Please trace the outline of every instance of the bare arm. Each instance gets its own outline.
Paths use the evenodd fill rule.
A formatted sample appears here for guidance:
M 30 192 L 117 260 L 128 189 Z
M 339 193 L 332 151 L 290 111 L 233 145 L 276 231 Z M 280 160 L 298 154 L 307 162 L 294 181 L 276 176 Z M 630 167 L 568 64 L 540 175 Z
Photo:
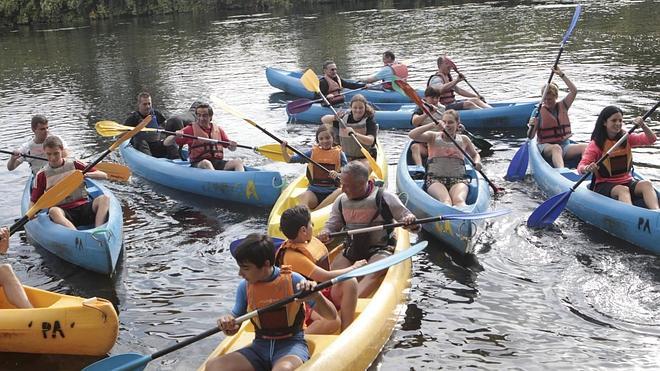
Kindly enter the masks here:
M 436 124 L 434 123 L 430 123 L 425 125 L 420 126 L 413 129 L 409 132 L 409 137 L 415 141 L 427 143 L 432 141 L 434 138 L 433 134 L 428 131 L 434 128 Z M 439 122 L 442 124 L 442 121 Z
M 558 75 L 567 86 L 569 90 L 568 95 L 562 100 L 565 104 L 567 109 L 571 106 L 577 94 L 577 89 L 573 82 L 567 77 L 565 73 L 561 71 L 561 69 L 557 66 L 553 71 Z
M 98 170 L 94 171 L 88 172 L 84 175 L 87 177 L 91 179 L 104 180 L 108 179 L 108 177 L 106 173 L 102 171 Z

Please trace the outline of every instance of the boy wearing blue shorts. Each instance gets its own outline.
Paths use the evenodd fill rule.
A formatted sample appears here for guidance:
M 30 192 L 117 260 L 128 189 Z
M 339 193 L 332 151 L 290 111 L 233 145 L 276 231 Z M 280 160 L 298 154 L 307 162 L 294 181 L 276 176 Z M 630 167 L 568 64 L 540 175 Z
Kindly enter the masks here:
M 309 352 L 303 333 L 303 326 L 305 311 L 303 303 L 298 300 L 277 309 L 260 314 L 251 320 L 255 328 L 255 338 L 251 345 L 234 352 L 217 357 L 207 363 L 206 370 L 292 370 L 298 368 L 309 359 Z M 228 336 L 235 335 L 241 325 L 235 322 L 235 318 L 284 298 L 291 296 L 302 290 L 311 290 L 317 283 L 307 281 L 300 275 L 285 267 L 279 268 L 274 266 L 275 256 L 275 248 L 271 240 L 265 235 L 251 234 L 235 249 L 234 256 L 239 266 L 239 275 L 244 279 L 239 283 L 235 304 L 231 314 L 223 316 L 218 320 L 218 327 Z M 324 318 L 335 318 L 337 313 L 333 305 L 318 292 L 311 294 L 308 303 Z

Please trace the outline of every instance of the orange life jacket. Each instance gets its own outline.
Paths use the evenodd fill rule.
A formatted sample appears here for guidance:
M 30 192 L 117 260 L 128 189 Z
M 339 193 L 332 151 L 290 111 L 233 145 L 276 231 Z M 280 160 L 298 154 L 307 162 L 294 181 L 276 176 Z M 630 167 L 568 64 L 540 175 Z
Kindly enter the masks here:
M 332 79 L 324 76 L 324 78 L 328 85 L 328 90 L 326 96 L 333 93 L 334 97 L 331 99 L 329 99 L 330 104 L 333 105 L 343 103 L 345 100 L 344 96 L 340 94 L 343 88 L 341 83 L 341 79 L 337 74 L 337 80 Z
M 328 252 L 327 247 L 319 240 L 315 237 L 314 236 L 309 242 L 301 243 L 297 243 L 287 240 L 281 245 L 276 254 L 276 265 L 282 266 L 284 262 L 284 256 L 287 250 L 293 250 L 301 253 L 316 265 L 326 270 L 330 270 Z
M 601 177 L 606 178 L 614 177 L 620 175 L 630 172 L 632 169 L 632 152 L 630 144 L 628 140 L 626 140 L 623 145 L 613 150 L 598 168 L 598 172 Z M 605 153 L 615 144 L 618 139 L 616 140 L 606 139 L 604 144 L 603 153 Z
M 442 92 L 439 98 L 439 102 L 443 105 L 453 104 L 456 100 L 454 90 L 453 88 Z M 445 81 L 445 78 L 437 72 L 435 74 L 431 75 L 427 81 L 427 88 L 430 84 L 431 80 L 435 77 L 439 77 L 444 85 L 449 82 L 454 81 L 449 73 L 448 77 L 448 81 Z
M 399 79 L 405 81 L 409 75 L 408 68 L 405 64 L 404 64 L 396 62 L 386 65 L 389 66 L 392 70 L 393 74 Z M 392 84 L 391 82 L 387 82 L 383 84 L 383 88 L 386 89 L 392 89 Z
M 220 144 L 203 141 L 194 139 L 189 149 L 189 158 L 191 162 L 197 162 L 204 159 L 223 159 L 223 146 Z M 221 140 L 220 129 L 219 127 L 211 123 L 211 131 L 209 136 L 206 131 L 200 127 L 198 122 L 192 123 L 193 135 L 199 137 L 204 137 L 219 140 Z
M 339 171 L 341 167 L 341 157 L 342 149 L 338 146 L 333 146 L 330 150 L 325 150 L 315 144 L 312 149 L 311 159 L 315 161 L 329 170 Z M 307 174 L 310 184 L 327 187 L 330 186 L 335 186 L 335 181 L 330 177 L 328 173 L 324 171 L 317 166 L 309 162 L 307 170 Z
M 303 324 L 305 312 L 302 302 L 295 301 L 274 310 L 261 313 L 256 317 L 252 318 L 251 320 L 255 328 L 256 338 L 263 339 L 282 339 L 290 337 L 301 331 Z M 273 280 L 269 282 L 260 282 L 252 284 L 247 283 L 247 308 L 248 312 L 261 308 L 287 297 L 294 295 L 290 266 L 284 266 L 280 268 L 280 274 Z
M 538 143 L 559 143 L 572 136 L 570 122 L 565 104 L 561 101 L 555 105 L 555 112 L 552 111 L 544 105 L 541 107 L 540 118 L 541 116 L 541 121 L 537 131 L 537 137 Z

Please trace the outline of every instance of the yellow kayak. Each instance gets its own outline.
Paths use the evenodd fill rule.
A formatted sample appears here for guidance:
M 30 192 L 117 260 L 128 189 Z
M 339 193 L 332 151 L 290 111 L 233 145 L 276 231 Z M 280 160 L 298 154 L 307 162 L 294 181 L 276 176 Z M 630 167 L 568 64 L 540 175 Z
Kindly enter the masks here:
M 118 317 L 112 304 L 105 299 L 93 298 L 87 299 L 50 292 L 30 287 L 24 286 L 29 300 L 35 308 L 31 309 L 17 309 L 7 301 L 3 290 L 0 290 L 0 352 L 40 353 L 51 354 L 90 355 L 98 356 L 107 354 L 115 343 L 118 333 Z
M 284 189 L 272 209 L 268 219 L 268 235 L 272 237 L 285 238 L 279 228 L 281 214 L 286 210 L 299 204 L 298 203 L 297 197 L 306 191 L 309 185 L 306 175 L 304 173 Z M 332 208 L 332 204 L 319 209 L 311 211 L 311 218 L 314 225 L 314 235 L 318 235 L 328 219 Z M 387 158 L 381 145 L 377 141 L 377 156 L 376 161 L 382 170 L 384 179 L 381 180 L 386 188 L 388 173 L 388 167 Z M 370 175 L 375 178 L 373 173 Z
M 356 318 L 352 324 L 342 333 L 333 335 L 305 335 L 309 348 L 311 358 L 299 370 L 358 370 L 367 369 L 376 358 L 389 338 L 400 314 L 404 310 L 410 284 L 412 262 L 408 259 L 400 264 L 390 267 L 381 285 L 371 298 L 362 298 L 358 299 Z M 233 336 L 225 338 L 211 354 L 207 360 L 220 355 L 232 352 L 250 344 L 254 338 L 254 329 L 250 321 L 246 321 L 242 325 L 238 333 Z M 407 249 L 410 245 L 408 232 L 398 227 L 397 232 L 398 237 L 397 252 Z M 206 365 L 202 365 L 199 370 L 204 370 Z

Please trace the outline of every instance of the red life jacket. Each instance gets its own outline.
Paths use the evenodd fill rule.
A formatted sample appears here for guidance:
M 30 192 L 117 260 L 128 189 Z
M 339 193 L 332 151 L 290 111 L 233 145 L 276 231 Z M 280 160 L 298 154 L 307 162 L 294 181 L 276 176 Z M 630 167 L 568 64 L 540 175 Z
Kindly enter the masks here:
M 223 146 L 220 144 L 203 141 L 194 139 L 189 149 L 189 158 L 190 162 L 197 162 L 206 159 L 223 159 Z M 221 140 L 220 128 L 217 126 L 211 123 L 211 130 L 210 135 L 203 129 L 199 125 L 197 122 L 192 123 L 193 135 L 199 137 L 204 137 L 219 140 Z
M 333 146 L 330 150 L 325 150 L 315 144 L 312 149 L 311 159 L 315 161 L 329 170 L 339 171 L 341 167 L 341 157 L 342 149 L 338 146 Z M 335 181 L 330 177 L 328 173 L 311 163 L 308 163 L 307 174 L 310 184 L 326 187 L 331 186 L 335 186 Z
M 559 143 L 572 136 L 570 122 L 568 115 L 567 109 L 563 101 L 559 101 L 555 106 L 554 112 L 549 109 L 544 105 L 541 108 L 540 116 L 541 121 L 537 131 L 537 137 L 538 143 Z
M 605 178 L 609 178 L 628 173 L 632 170 L 632 152 L 630 144 L 627 139 L 622 146 L 620 146 L 610 153 L 608 157 L 603 162 L 598 169 L 599 176 Z M 605 153 L 615 144 L 618 138 L 615 140 L 606 139 L 604 144 L 603 153 Z
M 386 65 L 391 68 L 394 75 L 399 79 L 405 81 L 409 75 L 408 68 L 405 64 L 404 64 L 396 62 Z M 387 82 L 383 84 L 383 88 L 386 89 L 392 89 L 392 84 L 391 82 Z
M 337 81 L 331 78 L 323 77 L 328 85 L 328 90 L 326 96 L 333 93 L 334 97 L 332 99 L 328 99 L 331 105 L 340 104 L 344 102 L 345 100 L 344 96 L 340 94 L 343 88 L 341 83 L 341 79 L 337 74 Z
M 252 318 L 251 320 L 255 328 L 256 338 L 263 339 L 282 339 L 290 337 L 301 331 L 303 324 L 305 312 L 302 302 L 294 301 L 293 302 L 274 310 L 261 313 L 256 317 Z M 280 273 L 273 281 L 267 282 L 260 282 L 252 284 L 247 283 L 247 311 L 249 312 L 266 306 L 284 298 L 294 295 L 290 266 L 284 266 L 280 268 Z
M 456 100 L 454 90 L 453 88 L 440 93 L 439 102 L 444 106 L 454 103 Z M 435 77 L 439 77 L 444 85 L 449 82 L 454 81 L 449 73 L 447 76 L 449 81 L 445 81 L 445 78 L 437 72 L 435 74 L 431 75 L 427 81 L 427 88 L 430 84 L 431 80 Z
M 316 265 L 326 270 L 330 270 L 328 252 L 327 247 L 319 240 L 314 236 L 310 241 L 305 243 L 295 243 L 290 240 L 287 240 L 281 245 L 276 254 L 276 265 L 281 266 L 284 264 L 284 255 L 288 249 L 302 253 L 306 257 Z

